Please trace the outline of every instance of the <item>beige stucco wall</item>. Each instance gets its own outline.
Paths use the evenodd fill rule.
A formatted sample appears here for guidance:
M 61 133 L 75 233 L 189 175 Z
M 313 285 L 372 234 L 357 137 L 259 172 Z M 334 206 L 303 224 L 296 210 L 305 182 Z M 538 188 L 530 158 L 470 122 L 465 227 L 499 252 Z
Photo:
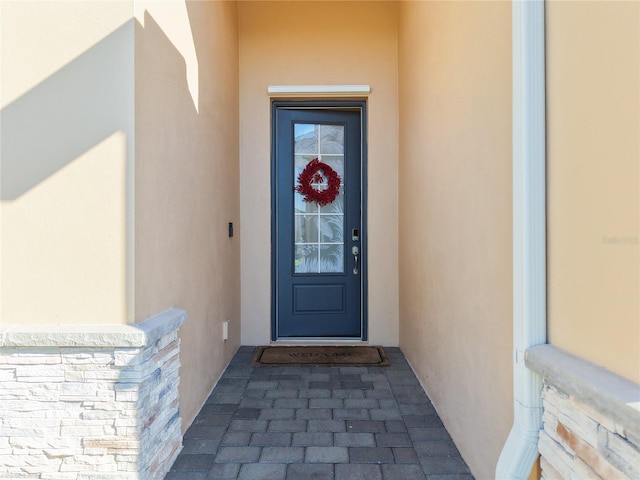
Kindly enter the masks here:
M 1 5 L 1 157 L 1 176 L 0 321 L 4 324 L 74 323 L 126 323 L 131 316 L 132 266 L 127 250 L 132 238 L 133 205 L 131 188 L 133 157 L 133 72 L 134 66 L 132 1 L 42 2 L 1 2 Z
M 546 16 L 547 67 L 548 273 L 548 334 L 550 343 L 640 384 L 640 11 L 639 2 L 551 2 L 547 3 Z
M 397 218 L 397 65 L 396 4 L 391 2 L 243 2 L 239 4 L 240 32 L 240 118 L 242 253 L 242 344 L 267 344 L 270 340 L 271 265 L 270 152 L 270 99 L 267 95 L 268 85 L 369 84 L 372 90 L 368 103 L 368 189 L 369 341 L 377 344 L 396 345 L 398 341 Z
M 141 321 L 175 305 L 186 310 L 190 319 L 181 329 L 181 410 L 184 426 L 190 423 L 240 341 L 239 236 L 227 238 L 228 222 L 239 223 L 237 6 L 235 2 L 172 2 L 2 2 L 2 169 L 1 320 L 4 324 L 17 323 L 114 324 Z M 229 341 L 222 341 L 222 321 L 230 321 Z
M 239 204 L 237 7 L 235 2 L 136 2 L 136 179 L 135 280 L 137 321 L 174 306 L 187 310 L 188 320 L 179 331 L 181 342 L 180 405 L 184 428 L 191 423 L 224 368 L 239 345 L 240 335 L 240 268 Z M 224 342 L 222 322 L 229 320 L 229 339 Z M 228 238 L 228 222 L 236 225 L 234 238 Z
M 400 208 L 400 346 L 414 368 L 453 439 L 476 478 L 494 478 L 496 462 L 512 423 L 512 299 L 511 76 L 511 10 L 509 2 L 451 2 L 402 2 L 399 7 L 399 76 L 400 145 L 399 176 Z

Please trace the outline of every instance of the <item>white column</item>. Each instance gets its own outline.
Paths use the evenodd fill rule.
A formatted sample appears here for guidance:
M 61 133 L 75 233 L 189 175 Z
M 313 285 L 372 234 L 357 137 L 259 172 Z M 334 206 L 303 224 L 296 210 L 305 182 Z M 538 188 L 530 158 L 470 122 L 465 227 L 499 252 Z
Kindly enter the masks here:
M 542 384 L 539 376 L 525 367 L 524 352 L 529 347 L 546 342 L 546 231 L 545 140 L 545 63 L 544 0 L 518 0 L 512 2 L 513 102 L 513 269 L 514 423 L 497 464 L 496 479 L 527 479 L 538 455 L 538 437 L 541 426 L 542 406 L 541 394 Z

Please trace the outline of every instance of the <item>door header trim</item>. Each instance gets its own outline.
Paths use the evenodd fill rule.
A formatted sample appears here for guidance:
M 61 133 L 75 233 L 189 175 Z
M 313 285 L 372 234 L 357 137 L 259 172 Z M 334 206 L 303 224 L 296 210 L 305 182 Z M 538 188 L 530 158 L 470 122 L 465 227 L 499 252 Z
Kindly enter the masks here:
M 267 87 L 267 92 L 269 96 L 284 96 L 289 97 L 304 96 L 325 97 L 348 96 L 368 96 L 371 91 L 370 85 L 273 85 Z

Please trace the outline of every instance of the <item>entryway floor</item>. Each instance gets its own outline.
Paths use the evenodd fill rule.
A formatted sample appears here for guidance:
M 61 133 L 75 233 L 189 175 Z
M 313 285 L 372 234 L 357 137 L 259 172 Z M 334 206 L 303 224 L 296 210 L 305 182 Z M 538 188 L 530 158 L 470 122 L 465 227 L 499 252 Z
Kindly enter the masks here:
M 184 437 L 182 450 L 165 480 L 451 480 L 474 480 L 470 472 L 399 348 L 385 348 L 391 364 L 387 367 L 251 367 L 251 361 L 255 347 L 242 346 L 237 352 L 212 393 Z

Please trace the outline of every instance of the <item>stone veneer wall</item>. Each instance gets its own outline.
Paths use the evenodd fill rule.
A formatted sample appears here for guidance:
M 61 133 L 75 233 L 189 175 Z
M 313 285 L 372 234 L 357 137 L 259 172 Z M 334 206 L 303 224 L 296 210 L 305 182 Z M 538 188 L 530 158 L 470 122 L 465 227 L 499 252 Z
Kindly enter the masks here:
M 134 480 L 163 479 L 179 452 L 182 441 L 178 394 L 179 372 L 179 340 L 176 329 L 187 319 L 184 310 L 172 309 L 135 326 L 3 326 L 0 334 L 0 479 L 97 480 Z
M 526 365 L 543 377 L 543 430 L 540 434 L 539 449 L 541 456 L 542 478 L 547 480 L 556 479 L 640 479 L 640 386 L 550 345 L 543 345 L 527 350 Z

